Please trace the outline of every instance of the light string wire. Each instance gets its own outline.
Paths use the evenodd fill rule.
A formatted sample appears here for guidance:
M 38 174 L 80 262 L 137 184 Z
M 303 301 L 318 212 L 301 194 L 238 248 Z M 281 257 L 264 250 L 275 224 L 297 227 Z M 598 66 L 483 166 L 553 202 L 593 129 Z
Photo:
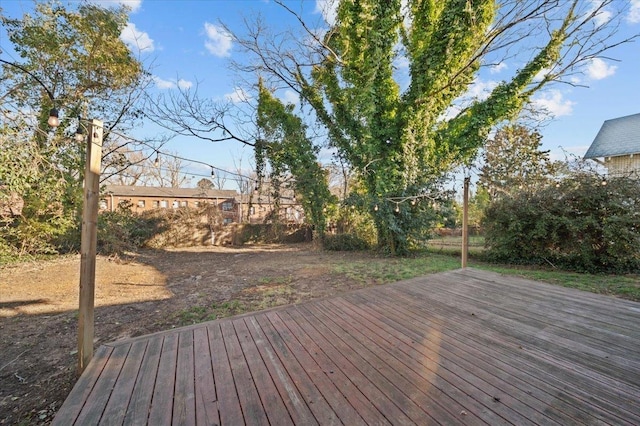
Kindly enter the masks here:
M 236 176 L 258 184 L 260 181 L 256 178 L 239 173 L 230 171 L 199 160 L 192 159 L 184 157 L 161 150 L 148 142 L 134 138 L 109 128 L 103 124 L 101 128 L 109 133 L 121 138 L 122 138 L 128 142 L 143 145 L 152 150 L 156 155 L 160 155 L 177 159 L 191 163 L 201 164 L 213 170 L 216 170 L 224 174 Z M 202 174 L 178 171 L 186 175 L 202 176 L 207 177 L 207 175 L 202 175 Z M 90 128 L 94 124 L 89 120 L 83 119 L 79 119 L 79 121 L 89 124 Z M 135 150 L 132 152 L 144 152 L 141 150 L 137 151 Z M 268 183 L 263 180 L 264 183 Z

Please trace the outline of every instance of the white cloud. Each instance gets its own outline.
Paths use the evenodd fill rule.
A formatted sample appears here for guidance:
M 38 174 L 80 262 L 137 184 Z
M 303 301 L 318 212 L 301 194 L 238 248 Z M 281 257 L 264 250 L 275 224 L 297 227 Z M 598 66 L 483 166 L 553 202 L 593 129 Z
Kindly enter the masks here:
M 630 5 L 628 14 L 626 18 L 627 22 L 634 24 L 640 23 L 640 0 L 630 0 Z
M 499 63 L 491 66 L 490 66 L 489 70 L 491 74 L 495 74 L 500 72 L 508 67 L 506 63 L 502 62 Z
M 222 27 L 206 22 L 204 25 L 207 38 L 205 42 L 205 46 L 208 51 L 215 56 L 222 57 L 230 56 L 230 51 L 232 47 L 232 37 Z
M 454 118 L 460 113 L 462 109 L 457 105 L 452 105 L 446 109 L 440 118 L 440 121 L 448 121 Z
M 590 0 L 591 7 L 588 13 L 593 13 L 597 9 L 599 9 L 597 14 L 595 15 L 594 19 L 595 25 L 599 26 L 603 25 L 610 21 L 613 15 L 610 11 L 605 8 L 602 8 L 603 0 Z
M 413 17 L 410 12 L 410 8 L 409 1 L 407 0 L 401 0 L 401 11 L 403 18 L 403 24 L 405 29 L 409 29 L 412 27 L 413 23 Z
M 498 82 L 490 80 L 491 81 L 483 81 L 477 77 L 469 87 L 465 96 L 474 99 L 483 100 L 487 98 L 490 94 L 493 89 L 498 85 Z
M 338 1 L 334 0 L 316 0 L 316 3 L 314 13 L 318 13 L 322 14 L 325 20 L 329 25 L 333 25 L 336 23 L 337 13 Z
M 131 50 L 136 50 L 139 52 L 151 52 L 155 49 L 153 40 L 149 36 L 146 32 L 140 31 L 136 28 L 135 24 L 129 22 L 126 26 L 122 31 L 120 38 Z
M 251 98 L 250 97 L 242 88 L 236 87 L 233 92 L 224 95 L 224 98 L 232 102 L 233 103 L 238 103 L 242 102 L 247 101 Z
M 284 104 L 290 104 L 297 105 L 299 102 L 299 95 L 295 92 L 292 90 L 288 89 L 284 91 L 284 92 L 281 99 Z
M 155 76 L 153 78 L 157 88 L 162 89 L 170 89 L 175 87 L 176 85 L 174 82 L 169 80 L 165 80 L 159 77 Z
M 179 79 L 177 82 L 177 86 L 182 89 L 188 89 L 192 87 L 193 85 L 193 83 L 189 81 L 183 79 Z
M 549 68 L 543 68 L 534 76 L 533 80 L 534 82 L 538 82 L 545 78 L 551 71 L 551 69 Z
M 589 64 L 586 71 L 588 77 L 594 80 L 600 80 L 608 77 L 614 74 L 618 66 L 613 65 L 609 65 L 603 60 L 599 58 L 593 58 Z
M 547 111 L 555 117 L 566 116 L 572 114 L 575 102 L 564 99 L 563 94 L 557 90 L 550 90 L 533 99 L 532 102 L 535 108 L 540 110 Z
M 125 5 L 125 6 L 129 7 L 132 13 L 137 11 L 141 8 L 142 0 L 92 0 L 91 3 L 107 8 L 113 6 Z
M 189 81 L 183 79 L 173 80 L 166 80 L 161 78 L 157 76 L 153 76 L 153 80 L 155 83 L 157 88 L 163 90 L 169 89 L 173 89 L 177 87 L 181 89 L 188 89 L 192 87 L 193 83 Z
M 570 76 L 569 80 L 571 83 L 576 85 L 584 83 L 583 82 L 583 81 L 579 76 L 573 75 L 574 76 Z

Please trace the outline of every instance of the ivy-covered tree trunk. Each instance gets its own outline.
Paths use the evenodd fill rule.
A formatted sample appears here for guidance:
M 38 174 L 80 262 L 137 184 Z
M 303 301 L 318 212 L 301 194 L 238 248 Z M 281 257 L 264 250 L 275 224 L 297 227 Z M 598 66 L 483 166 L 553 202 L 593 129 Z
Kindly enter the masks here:
M 327 204 L 331 202 L 332 198 L 328 188 L 326 172 L 317 161 L 317 149 L 306 135 L 306 128 L 301 119 L 294 115 L 292 105 L 283 105 L 260 81 L 259 86 L 258 111 L 258 118 L 257 122 L 261 138 L 255 146 L 256 162 L 259 179 L 264 178 L 267 174 L 271 183 L 278 183 L 273 194 L 276 201 L 279 205 L 281 195 L 280 186 L 282 178 L 291 177 L 290 189 L 294 191 L 296 198 L 301 204 L 308 220 L 314 228 L 316 236 L 322 240 L 326 228 L 325 211 Z

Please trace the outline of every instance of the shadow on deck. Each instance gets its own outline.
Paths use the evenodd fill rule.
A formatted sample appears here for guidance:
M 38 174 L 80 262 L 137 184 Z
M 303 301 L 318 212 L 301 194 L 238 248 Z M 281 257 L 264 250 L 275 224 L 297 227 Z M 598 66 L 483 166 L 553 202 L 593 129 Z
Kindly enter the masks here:
M 632 302 L 467 268 L 357 291 L 336 297 L 191 326 L 101 346 L 54 419 L 54 425 L 131 424 L 228 425 L 245 424 L 347 424 L 482 424 L 499 425 L 640 424 L 640 304 Z

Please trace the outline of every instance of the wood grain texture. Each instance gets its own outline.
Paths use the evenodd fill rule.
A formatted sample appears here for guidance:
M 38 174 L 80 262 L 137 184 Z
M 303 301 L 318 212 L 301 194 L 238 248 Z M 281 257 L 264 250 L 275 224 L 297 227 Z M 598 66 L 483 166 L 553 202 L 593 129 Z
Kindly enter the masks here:
M 54 425 L 133 424 L 227 425 L 246 424 L 367 424 L 556 425 L 581 424 L 640 425 L 640 304 L 483 271 L 463 269 L 352 292 L 336 297 L 220 320 L 101 346 L 56 416 Z

